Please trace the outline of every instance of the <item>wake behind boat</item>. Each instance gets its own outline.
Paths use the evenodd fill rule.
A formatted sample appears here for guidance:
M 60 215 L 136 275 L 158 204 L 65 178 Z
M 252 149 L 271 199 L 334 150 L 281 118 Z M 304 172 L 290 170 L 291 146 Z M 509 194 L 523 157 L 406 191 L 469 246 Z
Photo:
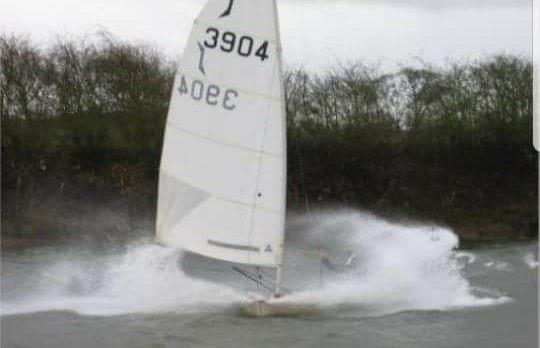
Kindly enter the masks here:
M 279 298 L 286 295 L 282 287 L 283 252 L 286 199 L 286 124 L 281 49 L 277 11 L 275 0 L 209 0 L 195 21 L 186 47 L 177 69 L 167 120 L 160 168 L 156 236 L 157 241 L 208 257 L 255 267 L 271 268 L 275 274 L 270 297 Z M 283 311 L 264 299 L 254 301 L 255 314 L 264 315 Z

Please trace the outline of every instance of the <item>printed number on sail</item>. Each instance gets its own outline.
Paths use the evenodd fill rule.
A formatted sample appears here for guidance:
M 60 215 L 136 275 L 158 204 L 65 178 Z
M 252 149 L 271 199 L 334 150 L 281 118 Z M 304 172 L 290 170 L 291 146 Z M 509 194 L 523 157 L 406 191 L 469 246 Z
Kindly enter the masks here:
M 268 41 L 264 41 L 257 46 L 254 39 L 252 37 L 244 35 L 237 39 L 237 35 L 234 32 L 226 31 L 221 34 L 217 28 L 210 27 L 205 31 L 208 35 L 204 41 L 204 45 L 208 48 L 212 49 L 219 47 L 224 52 L 229 53 L 234 51 L 239 55 L 243 57 L 248 57 L 253 54 L 262 61 L 268 58 Z
M 190 84 L 184 76 L 182 76 L 178 88 L 179 95 L 188 95 L 193 101 L 203 101 L 207 104 L 213 106 L 220 106 L 227 110 L 233 110 L 237 107 L 235 102 L 238 96 L 238 91 L 231 89 L 224 89 L 214 84 L 205 85 L 204 82 L 197 79 L 192 80 Z

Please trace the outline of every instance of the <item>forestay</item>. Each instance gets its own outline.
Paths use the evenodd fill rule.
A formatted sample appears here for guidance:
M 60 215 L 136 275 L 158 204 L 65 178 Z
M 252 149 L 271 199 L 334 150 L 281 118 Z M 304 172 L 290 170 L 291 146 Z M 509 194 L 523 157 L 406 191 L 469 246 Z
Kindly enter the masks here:
M 275 0 L 210 0 L 195 21 L 175 78 L 165 134 L 160 170 L 157 218 L 157 239 L 161 242 L 214 258 L 261 266 L 277 266 L 281 263 L 284 227 L 286 170 L 285 118 L 278 26 Z

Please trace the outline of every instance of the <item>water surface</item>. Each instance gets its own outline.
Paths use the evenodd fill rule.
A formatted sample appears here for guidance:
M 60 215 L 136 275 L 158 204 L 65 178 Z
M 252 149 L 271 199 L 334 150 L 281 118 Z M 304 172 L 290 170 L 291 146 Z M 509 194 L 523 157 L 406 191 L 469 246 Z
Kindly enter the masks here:
M 146 242 L 106 248 L 86 247 L 41 247 L 18 252 L 5 252 L 2 256 L 2 347 L 271 347 L 280 346 L 303 347 L 538 347 L 537 310 L 537 247 L 535 243 L 486 248 L 470 251 L 456 251 L 457 239 L 450 230 L 433 226 L 404 226 L 393 224 L 363 214 L 334 214 L 317 220 L 290 222 L 286 264 L 285 282 L 291 291 L 290 301 L 318 302 L 323 310 L 319 316 L 290 318 L 247 318 L 238 313 L 239 306 L 248 301 L 247 292 L 256 290 L 253 284 L 231 271 L 230 265 L 192 255 L 183 256 L 176 250 Z M 336 263 L 351 249 L 360 254 L 361 265 L 355 274 L 337 274 L 321 269 L 316 245 L 324 246 Z

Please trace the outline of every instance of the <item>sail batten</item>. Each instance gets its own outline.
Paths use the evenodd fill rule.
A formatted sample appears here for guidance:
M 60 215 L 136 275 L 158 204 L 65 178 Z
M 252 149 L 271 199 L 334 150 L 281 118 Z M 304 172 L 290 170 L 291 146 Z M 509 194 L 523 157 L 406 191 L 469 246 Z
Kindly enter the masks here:
M 209 136 L 205 136 L 204 134 L 200 134 L 183 128 L 171 122 L 167 122 L 167 127 L 172 127 L 181 132 L 212 142 L 217 143 L 220 145 L 250 152 L 253 152 L 258 154 L 276 157 L 283 157 L 285 154 L 277 153 L 270 152 L 268 151 L 260 150 L 253 148 L 246 147 L 232 143 L 228 143 L 217 138 L 213 138 Z
M 200 134 L 188 131 L 174 125 L 168 125 L 179 131 L 210 142 L 218 144 L 218 145 L 227 147 L 264 156 L 283 158 L 284 156 L 283 154 L 268 152 L 269 151 L 258 150 L 254 148 L 243 147 L 243 146 L 225 142 L 218 139 L 213 138 Z
M 209 0 L 195 22 L 175 77 L 166 126 L 160 170 L 156 233 L 159 241 L 213 258 L 261 266 L 278 267 L 281 263 L 284 232 L 286 163 L 284 102 L 281 70 L 280 46 L 274 0 Z

